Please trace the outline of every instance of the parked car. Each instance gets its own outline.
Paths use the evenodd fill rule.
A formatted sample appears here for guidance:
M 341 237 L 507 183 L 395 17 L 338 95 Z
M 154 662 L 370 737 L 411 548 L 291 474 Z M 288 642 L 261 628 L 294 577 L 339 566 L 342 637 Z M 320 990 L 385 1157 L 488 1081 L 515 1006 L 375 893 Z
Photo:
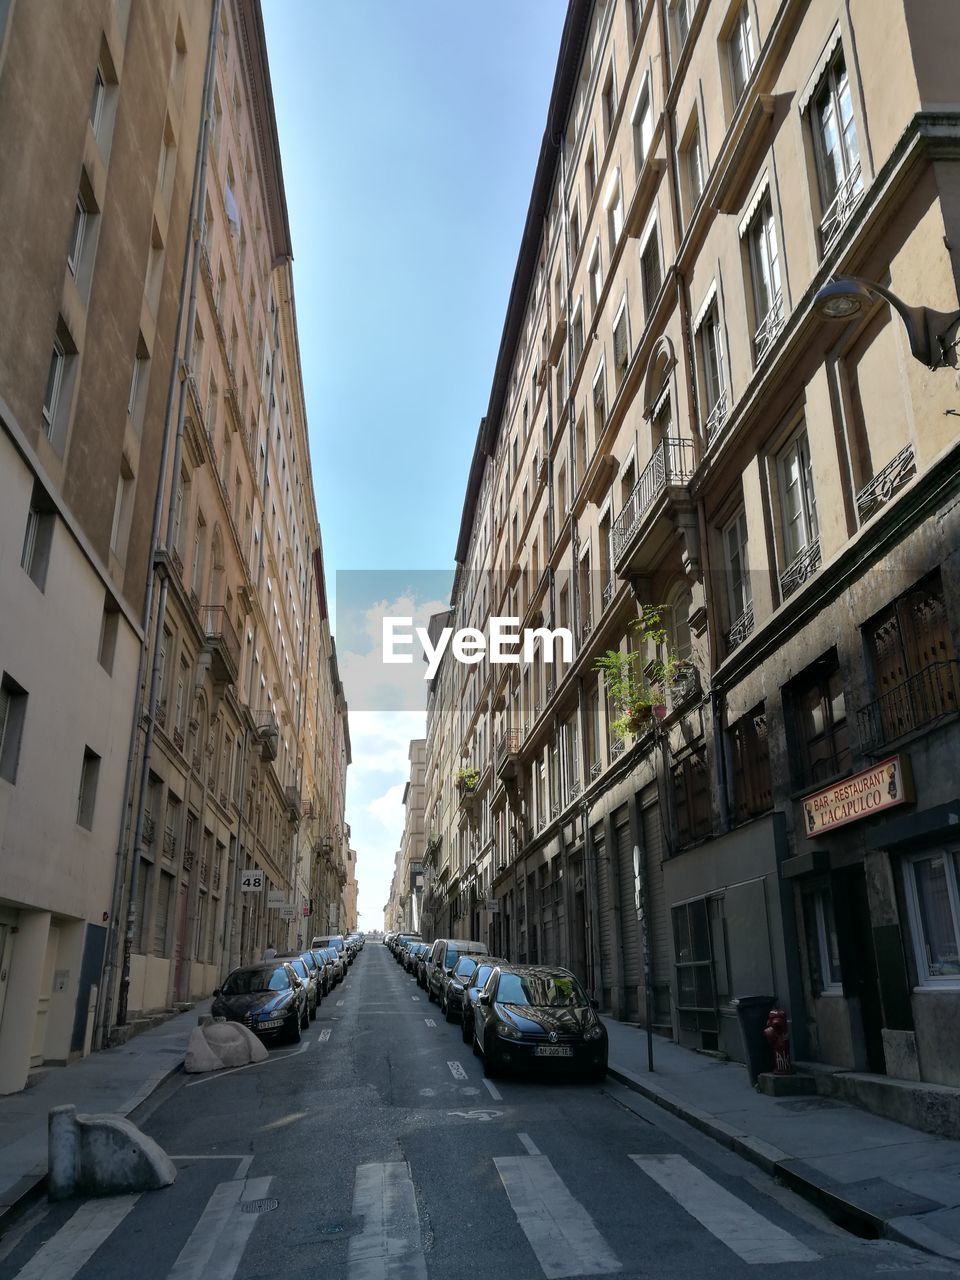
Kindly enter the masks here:
M 343 981 L 346 975 L 347 969 L 346 961 L 343 955 L 334 947 L 322 947 L 320 950 L 333 967 L 335 977 L 334 978 L 335 983 L 339 983 Z
M 431 944 L 427 943 L 424 947 L 417 959 L 415 967 L 416 980 L 419 987 L 426 989 L 426 961 L 430 953 L 431 948 Z
M 307 988 L 289 962 L 280 960 L 235 968 L 215 991 L 211 1012 L 214 1017 L 242 1023 L 263 1039 L 280 1038 L 299 1043 L 302 1030 L 309 1025 Z
M 323 965 L 319 962 L 314 954 L 312 949 L 307 949 L 299 954 L 313 974 L 317 988 L 317 995 L 318 1005 L 324 994 L 325 994 L 323 976 Z
M 592 1079 L 602 1080 L 607 1072 L 608 1042 L 606 1030 L 596 1012 L 597 1004 L 587 996 L 575 975 L 561 967 L 506 965 L 493 969 L 474 1007 L 474 1050 L 483 1056 L 485 1075 L 494 1076 L 509 1068 L 539 1065 L 580 1069 Z
M 416 965 L 423 951 L 427 949 L 427 943 L 414 941 L 407 946 L 404 962 L 404 967 L 408 973 L 416 974 Z
M 474 1013 L 477 997 L 485 985 L 493 969 L 500 965 L 505 965 L 507 962 L 499 958 L 487 956 L 480 958 L 464 989 L 461 1013 L 461 1031 L 464 1044 L 471 1044 L 473 1040 Z
M 408 945 L 413 941 L 422 941 L 420 934 L 416 932 L 407 932 L 398 934 L 394 948 L 394 956 L 401 965 L 404 960 L 404 953 Z
M 318 973 L 315 967 L 311 968 L 302 954 L 298 953 L 283 953 L 275 957 L 290 964 L 306 987 L 309 1021 L 315 1020 L 321 996 L 321 987 Z
M 439 998 L 441 987 L 441 975 L 452 970 L 460 956 L 465 954 L 484 955 L 488 954 L 488 947 L 483 943 L 475 940 L 459 939 L 441 939 L 434 940 L 427 965 L 427 988 L 428 998 L 431 1002 Z
M 342 935 L 326 935 L 314 937 L 311 943 L 311 947 L 318 947 L 323 948 L 333 946 L 342 956 L 346 965 L 352 963 L 352 956 L 348 955 L 345 941 Z
M 462 1011 L 464 991 L 478 965 L 481 957 L 476 955 L 461 955 L 452 970 L 444 970 L 440 976 L 440 990 L 439 1003 L 447 1022 L 453 1022 L 459 1020 Z
M 336 984 L 339 978 L 335 960 L 333 956 L 329 956 L 322 950 L 314 947 L 311 951 L 317 962 L 320 974 L 322 994 L 326 997 Z

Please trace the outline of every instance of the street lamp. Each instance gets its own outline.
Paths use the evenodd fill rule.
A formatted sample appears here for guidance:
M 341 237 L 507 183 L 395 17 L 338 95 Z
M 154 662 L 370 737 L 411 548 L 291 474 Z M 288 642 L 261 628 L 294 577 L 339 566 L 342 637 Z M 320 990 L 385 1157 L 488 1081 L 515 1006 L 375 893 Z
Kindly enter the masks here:
M 898 313 L 904 321 L 912 355 L 933 370 L 947 364 L 947 334 L 960 320 L 960 312 L 943 313 L 924 307 L 909 306 L 885 286 L 855 277 L 837 277 L 825 284 L 814 297 L 814 309 L 823 318 L 844 321 L 858 314 L 867 306 L 872 304 L 874 295 L 884 298 Z

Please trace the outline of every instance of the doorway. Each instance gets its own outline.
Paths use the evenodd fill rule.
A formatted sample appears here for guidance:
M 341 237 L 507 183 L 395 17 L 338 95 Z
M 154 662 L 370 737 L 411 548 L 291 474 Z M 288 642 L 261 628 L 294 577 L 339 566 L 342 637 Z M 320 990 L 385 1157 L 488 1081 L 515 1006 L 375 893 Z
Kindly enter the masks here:
M 882 1035 L 883 1015 L 871 917 L 864 869 L 861 865 L 837 874 L 838 902 L 838 921 L 845 921 L 846 947 L 841 957 L 845 981 L 845 993 L 858 999 L 861 1015 L 868 1070 L 877 1074 L 887 1074 Z

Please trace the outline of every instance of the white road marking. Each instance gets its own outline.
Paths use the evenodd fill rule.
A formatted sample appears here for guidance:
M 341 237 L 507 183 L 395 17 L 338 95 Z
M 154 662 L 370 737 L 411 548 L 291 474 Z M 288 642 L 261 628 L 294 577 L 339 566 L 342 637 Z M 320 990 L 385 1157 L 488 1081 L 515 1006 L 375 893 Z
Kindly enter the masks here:
M 319 1032 L 319 1042 L 325 1042 L 329 1040 L 332 1032 L 332 1028 L 325 1028 Z
M 483 1082 L 494 1101 L 502 1101 L 502 1095 L 496 1086 L 488 1079 L 484 1077 Z
M 345 1000 L 341 999 L 336 1002 L 337 1007 L 339 1007 L 343 1006 Z
M 622 1270 L 622 1265 L 606 1243 L 583 1206 L 572 1196 L 546 1156 L 497 1157 L 494 1161 L 518 1221 L 547 1279 L 605 1274 Z
M 157 1087 L 171 1074 L 171 1069 L 167 1067 L 161 1069 L 149 1077 L 135 1094 L 117 1109 L 120 1115 L 127 1116 L 141 1103 L 154 1092 Z
M 241 1207 L 242 1202 L 264 1198 L 270 1189 L 271 1177 L 247 1180 L 233 1180 L 216 1186 L 192 1232 L 168 1275 L 167 1280 L 233 1280 L 248 1240 L 258 1220 L 258 1215 L 243 1213 Z
M 354 1217 L 363 1217 L 363 1232 L 350 1238 L 348 1252 L 348 1280 L 427 1280 L 416 1197 L 408 1164 L 403 1162 L 365 1164 L 357 1166 L 352 1211 Z
M 410 998 L 414 1001 L 418 1001 L 420 1000 L 420 996 L 418 995 L 414 995 Z
M 526 1151 L 529 1156 L 538 1156 L 542 1154 L 528 1134 L 522 1132 L 517 1134 L 518 1139 Z
M 457 1116 L 468 1119 L 474 1119 L 482 1121 L 488 1121 L 503 1115 L 501 1111 L 489 1109 L 474 1109 L 470 1110 L 452 1110 L 447 1112 L 447 1116 Z
M 424 1019 L 426 1026 L 433 1028 L 435 1028 L 437 1024 L 436 1024 L 435 1020 L 428 1018 Z
M 820 1256 L 787 1232 L 775 1225 L 702 1172 L 680 1155 L 670 1154 L 659 1156 L 630 1155 L 631 1159 L 664 1190 L 718 1239 L 748 1264 L 766 1264 L 819 1261 Z
M 71 1280 L 123 1220 L 138 1201 L 139 1194 L 87 1201 L 71 1216 L 55 1235 L 48 1239 L 17 1274 L 15 1280 Z
M 454 1078 L 463 1080 L 467 1079 L 467 1074 L 462 1064 L 457 1061 L 448 1061 L 447 1064 L 450 1071 Z
M 186 1087 L 200 1085 L 224 1078 L 236 1072 L 243 1071 L 274 1064 L 305 1052 L 310 1048 L 310 1041 L 303 1041 L 296 1050 L 278 1055 L 272 1055 L 267 1059 L 263 1061 L 225 1070 L 209 1073 L 189 1082 Z

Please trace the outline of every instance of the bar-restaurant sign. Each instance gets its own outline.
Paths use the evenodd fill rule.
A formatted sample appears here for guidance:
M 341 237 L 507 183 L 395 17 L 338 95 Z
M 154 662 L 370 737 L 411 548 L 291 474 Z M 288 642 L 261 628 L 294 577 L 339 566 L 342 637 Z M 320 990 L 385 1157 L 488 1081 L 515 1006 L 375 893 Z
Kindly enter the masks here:
M 804 798 L 802 802 L 807 836 L 814 837 L 825 834 L 835 828 L 879 813 L 913 799 L 909 760 L 896 755 L 877 763 L 869 768 Z

